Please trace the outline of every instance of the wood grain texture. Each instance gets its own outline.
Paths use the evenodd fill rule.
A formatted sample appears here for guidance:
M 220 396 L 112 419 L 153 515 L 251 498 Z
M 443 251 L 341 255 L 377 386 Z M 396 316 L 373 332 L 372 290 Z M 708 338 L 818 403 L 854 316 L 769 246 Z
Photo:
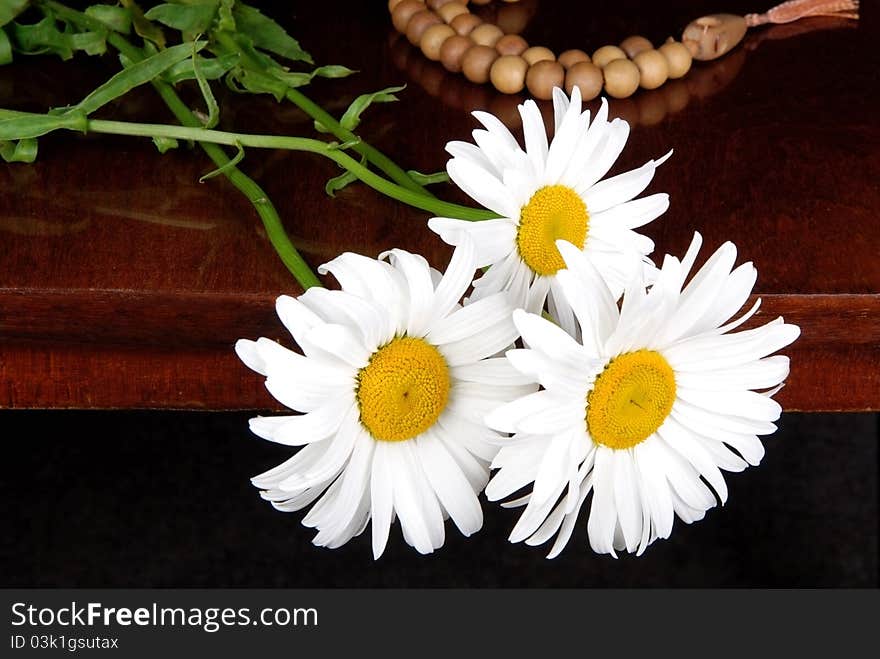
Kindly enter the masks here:
M 299 291 L 266 240 L 259 221 L 244 199 L 220 177 L 199 185 L 198 177 L 213 168 L 200 151 L 185 148 L 160 156 L 146 140 L 60 134 L 42 139 L 36 165 L 0 165 L 0 407 L 275 409 L 259 378 L 240 364 L 230 349 L 236 338 L 266 336 L 286 341 L 271 304 L 277 295 Z M 717 63 L 699 64 L 685 80 L 611 104 L 611 113 L 633 123 L 630 141 L 612 173 L 635 167 L 674 148 L 674 157 L 661 168 L 647 192 L 669 192 L 670 211 L 643 231 L 656 241 L 656 254 L 683 254 L 695 229 L 705 236 L 704 256 L 727 239 L 737 243 L 741 261 L 752 260 L 760 271 L 756 291 L 765 301 L 755 322 L 781 315 L 802 327 L 803 335 L 789 350 L 793 372 L 779 398 L 787 410 L 880 410 L 880 124 L 880 91 L 875 84 L 877 19 L 867 6 L 858 26 L 815 18 L 808 26 L 758 31 L 738 49 Z M 476 124 L 468 112 L 479 107 L 497 113 L 518 130 L 515 107 L 523 97 L 503 97 L 444 72 L 394 35 L 383 5 L 362 2 L 348 8 L 344 21 L 309 3 L 298 3 L 294 14 L 280 2 L 265 10 L 291 27 L 320 63 L 346 63 L 362 71 L 346 80 L 317 82 L 308 92 L 338 115 L 360 93 L 407 82 L 401 103 L 368 109 L 359 134 L 405 166 L 427 172 L 444 168 L 446 141 L 469 138 Z M 348 249 L 373 256 L 395 245 L 420 253 L 442 269 L 450 250 L 425 227 L 427 216 L 355 184 L 328 199 L 322 185 L 339 170 L 314 156 L 251 149 L 242 166 L 270 193 L 292 238 L 314 267 Z M 659 9 L 627 0 L 574 5 L 560 13 L 549 4 L 523 0 L 527 40 L 559 50 L 576 47 L 588 50 L 638 32 L 658 43 L 694 18 L 718 9 L 710 3 L 672 1 Z M 40 110 L 77 100 L 116 69 L 112 59 L 65 62 L 30 58 L 0 69 L 0 106 Z M 296 108 L 265 99 L 221 93 L 222 128 L 303 135 L 310 130 L 310 121 Z M 148 88 L 102 110 L 106 118 L 168 121 L 168 113 Z M 452 186 L 435 188 L 446 199 L 467 202 Z M 725 11 L 752 11 L 753 3 L 731 1 Z M 182 93 L 196 105 L 196 90 L 184 86 Z

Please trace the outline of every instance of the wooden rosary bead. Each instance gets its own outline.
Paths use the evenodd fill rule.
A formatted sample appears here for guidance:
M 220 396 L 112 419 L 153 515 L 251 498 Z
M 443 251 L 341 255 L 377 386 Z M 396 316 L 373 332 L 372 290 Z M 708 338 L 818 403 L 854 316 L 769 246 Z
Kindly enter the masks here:
M 532 46 L 524 51 L 521 55 L 529 64 L 530 66 L 544 60 L 551 61 L 555 61 L 556 59 L 552 51 L 545 47 L 537 46 Z
M 612 61 L 619 59 L 626 59 L 627 57 L 626 53 L 619 47 L 611 45 L 607 45 L 601 47 L 594 52 L 592 56 L 592 62 L 598 67 L 603 68 Z
M 466 78 L 470 81 L 477 84 L 485 84 L 489 79 L 489 75 L 492 65 L 499 56 L 497 52 L 494 48 L 483 45 L 475 45 L 465 53 L 462 62 L 462 71 Z
M 441 24 L 442 22 L 438 16 L 431 11 L 427 10 L 423 10 L 413 15 L 406 27 L 406 37 L 413 46 L 418 46 L 425 31 L 433 25 Z
M 641 52 L 654 49 L 653 44 L 647 39 L 645 37 L 634 35 L 625 39 L 620 43 L 620 47 L 631 60 L 633 58 Z
M 501 55 L 492 65 L 490 71 L 490 80 L 497 91 L 507 94 L 515 94 L 521 92 L 525 84 L 526 75 L 529 68 L 528 63 L 521 57 L 517 55 Z
M 601 93 L 604 81 L 603 73 L 601 69 L 591 62 L 584 61 L 574 63 L 568 70 L 565 79 L 565 90 L 570 96 L 575 86 L 579 88 L 583 100 L 588 101 L 594 99 Z
M 509 34 L 504 36 L 496 42 L 495 47 L 500 55 L 521 55 L 529 46 L 523 37 L 513 34 Z
M 581 49 L 568 49 L 556 57 L 549 48 L 529 45 L 517 30 L 506 30 L 497 22 L 486 22 L 468 10 L 467 4 L 488 5 L 492 0 L 386 0 L 395 29 L 406 36 L 410 43 L 420 48 L 427 59 L 441 62 L 444 68 L 453 73 L 462 72 L 469 81 L 479 84 L 489 82 L 503 94 L 518 94 L 525 86 L 536 99 L 551 99 L 554 87 L 564 87 L 569 96 L 577 86 L 583 100 L 593 100 L 604 90 L 608 95 L 618 99 L 626 99 L 640 86 L 647 90 L 657 89 L 669 80 L 676 80 L 688 74 L 697 50 L 700 57 L 708 59 L 722 55 L 735 44 L 705 44 L 709 39 L 703 32 L 714 30 L 723 36 L 741 29 L 742 17 L 721 15 L 703 16 L 685 29 L 686 44 L 670 38 L 656 50 L 644 36 L 632 35 L 619 44 L 599 47 L 591 56 Z M 643 121 L 656 121 L 660 115 L 645 104 Z M 672 106 L 681 105 L 677 93 Z M 511 6 L 520 0 L 503 0 Z M 697 36 L 695 25 L 704 31 Z M 521 4 L 516 11 L 524 11 Z
M 686 46 L 679 42 L 670 39 L 658 49 L 667 60 L 670 79 L 677 79 L 683 77 L 690 70 L 692 63 L 692 55 Z
M 526 77 L 526 85 L 531 95 L 536 98 L 542 100 L 550 100 L 552 96 L 553 87 L 563 87 L 565 78 L 565 70 L 562 64 L 555 61 L 545 60 L 541 60 L 529 67 Z
M 449 24 L 457 16 L 462 14 L 469 13 L 465 5 L 460 2 L 455 1 L 445 4 L 437 10 L 437 12 L 445 23 Z
M 633 61 L 639 69 L 640 75 L 640 86 L 645 89 L 655 89 L 661 86 L 668 78 L 668 64 L 666 59 L 658 50 L 651 50 L 643 51 L 634 57 Z
M 392 15 L 392 22 L 396 30 L 405 35 L 408 22 L 417 13 L 425 10 L 424 4 L 418 0 L 401 0 L 394 9 Z
M 472 40 L 467 37 L 458 35 L 453 35 L 446 39 L 443 43 L 440 50 L 440 61 L 445 69 L 453 73 L 459 73 L 462 69 L 462 61 L 465 54 L 474 44 Z
M 615 98 L 626 98 L 630 96 L 635 92 L 639 85 L 640 79 L 640 75 L 638 67 L 630 60 L 625 58 L 621 59 L 615 59 L 607 63 L 602 69 L 605 82 L 605 91 L 611 96 Z
M 469 35 L 472 40 L 479 45 L 482 45 L 494 47 L 495 45 L 504 35 L 501 29 L 490 23 L 485 23 L 473 29 Z
M 439 61 L 441 48 L 444 42 L 449 38 L 455 35 L 454 29 L 444 23 L 440 23 L 429 27 L 423 34 L 420 43 L 420 47 L 425 56 L 430 60 L 435 61 Z
M 575 64 L 581 62 L 591 62 L 590 58 L 588 54 L 582 50 L 576 49 L 571 49 L 563 52 L 558 56 L 558 62 L 564 66 L 564 68 L 569 69 Z
M 477 16 L 468 12 L 467 14 L 462 14 L 456 17 L 450 22 L 450 26 L 455 30 L 458 35 L 467 36 L 478 26 L 482 24 L 482 20 Z

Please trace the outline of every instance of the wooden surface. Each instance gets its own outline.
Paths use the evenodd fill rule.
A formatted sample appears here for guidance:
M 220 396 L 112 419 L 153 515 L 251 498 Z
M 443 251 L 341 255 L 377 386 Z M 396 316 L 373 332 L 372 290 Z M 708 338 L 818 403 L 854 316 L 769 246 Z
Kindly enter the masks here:
M 260 409 L 276 407 L 258 377 L 241 365 L 231 350 L 237 337 L 285 337 L 271 304 L 279 293 L 297 294 L 296 284 L 275 256 L 252 209 L 222 177 L 199 185 L 197 177 L 213 168 L 200 151 L 184 149 L 160 156 L 149 142 L 117 137 L 58 135 L 42 139 L 35 165 L 0 165 L 0 407 Z M 823 19 L 755 31 L 741 47 L 719 62 L 697 65 L 685 80 L 611 104 L 611 115 L 627 117 L 635 127 L 613 174 L 675 149 L 674 157 L 660 169 L 648 192 L 666 191 L 672 196 L 669 212 L 644 230 L 657 244 L 656 255 L 683 253 L 694 230 L 702 231 L 707 251 L 730 238 L 758 269 L 763 321 L 780 314 L 802 327 L 802 337 L 789 350 L 793 372 L 778 398 L 788 410 L 880 410 L 880 138 L 876 12 L 866 5 L 858 25 Z M 468 137 L 475 124 L 468 111 L 485 107 L 516 126 L 516 97 L 503 97 L 444 72 L 394 35 L 383 2 L 341 4 L 345 13 L 327 12 L 320 3 L 296 3 L 296 10 L 266 9 L 289 27 L 320 63 L 345 63 L 362 72 L 343 81 L 321 81 L 305 91 L 338 115 L 357 94 L 406 82 L 401 103 L 370 108 L 358 133 L 408 168 L 433 172 L 445 166 L 444 143 Z M 250 150 L 242 166 L 270 193 L 290 234 L 313 267 L 348 249 L 373 256 L 394 245 L 419 252 L 442 269 L 450 251 L 425 225 L 428 215 L 384 198 L 362 185 L 352 185 L 330 200 L 322 184 L 339 170 L 315 156 Z M 668 2 L 659 7 L 633 2 L 558 3 L 522 1 L 523 16 L 505 15 L 503 20 L 528 23 L 523 35 L 533 43 L 589 50 L 639 32 L 658 43 L 696 17 L 717 10 L 744 12 L 767 9 L 762 3 Z M 0 106 L 38 110 L 75 101 L 115 71 L 115 60 L 80 58 L 68 63 L 33 57 L 0 69 Z M 292 105 L 224 93 L 222 127 L 248 132 L 308 134 L 311 122 Z M 170 121 L 168 114 L 149 88 L 105 110 L 105 118 Z M 436 189 L 440 195 L 463 203 L 466 199 L 449 186 Z

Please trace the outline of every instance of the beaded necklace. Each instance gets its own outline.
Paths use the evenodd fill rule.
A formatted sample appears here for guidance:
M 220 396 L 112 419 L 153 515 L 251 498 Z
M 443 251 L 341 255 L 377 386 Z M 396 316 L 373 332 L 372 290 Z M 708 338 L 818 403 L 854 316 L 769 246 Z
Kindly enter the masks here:
M 506 33 L 499 26 L 483 20 L 469 11 L 465 0 L 388 0 L 393 26 L 430 60 L 439 62 L 450 72 L 463 74 L 469 81 L 479 84 L 491 83 L 496 90 L 505 94 L 516 94 L 526 88 L 532 97 L 543 100 L 551 99 L 553 87 L 564 87 L 568 95 L 577 86 L 584 100 L 595 99 L 602 91 L 614 98 L 628 98 L 640 88 L 650 90 L 687 75 L 693 60 L 708 61 L 724 56 L 741 41 L 749 28 L 769 23 L 787 23 L 809 16 L 831 16 L 858 19 L 859 0 L 790 0 L 762 14 L 716 14 L 700 17 L 684 27 L 681 42 L 670 38 L 657 48 L 643 36 L 630 36 L 617 45 L 603 45 L 591 54 L 579 49 L 566 50 L 557 56 L 545 46 L 530 46 L 520 34 Z M 485 5 L 493 0 L 471 0 L 472 4 Z

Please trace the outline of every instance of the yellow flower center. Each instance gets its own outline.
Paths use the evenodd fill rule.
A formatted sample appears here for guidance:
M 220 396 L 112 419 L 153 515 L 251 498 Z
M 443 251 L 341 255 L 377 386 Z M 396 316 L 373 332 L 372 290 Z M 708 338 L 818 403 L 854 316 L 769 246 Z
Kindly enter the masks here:
M 593 388 L 587 397 L 586 423 L 589 433 L 596 442 L 614 449 L 625 449 L 633 447 L 645 440 L 661 426 L 671 411 L 676 394 L 676 384 L 673 371 L 664 357 L 657 352 L 644 349 L 614 357 L 596 380 Z
M 521 211 L 517 240 L 518 249 L 521 257 L 531 270 L 540 275 L 552 275 L 565 268 L 565 264 L 555 244 L 557 240 L 563 239 L 582 249 L 586 239 L 589 221 L 589 216 L 585 203 L 573 189 L 562 185 L 551 185 L 538 189 Z
M 421 434 L 435 423 L 447 404 L 450 388 L 450 373 L 445 360 L 437 349 L 422 339 L 399 336 L 373 354 L 367 366 L 360 370 L 358 377 L 357 398 L 362 423 L 377 441 L 403 441 Z

